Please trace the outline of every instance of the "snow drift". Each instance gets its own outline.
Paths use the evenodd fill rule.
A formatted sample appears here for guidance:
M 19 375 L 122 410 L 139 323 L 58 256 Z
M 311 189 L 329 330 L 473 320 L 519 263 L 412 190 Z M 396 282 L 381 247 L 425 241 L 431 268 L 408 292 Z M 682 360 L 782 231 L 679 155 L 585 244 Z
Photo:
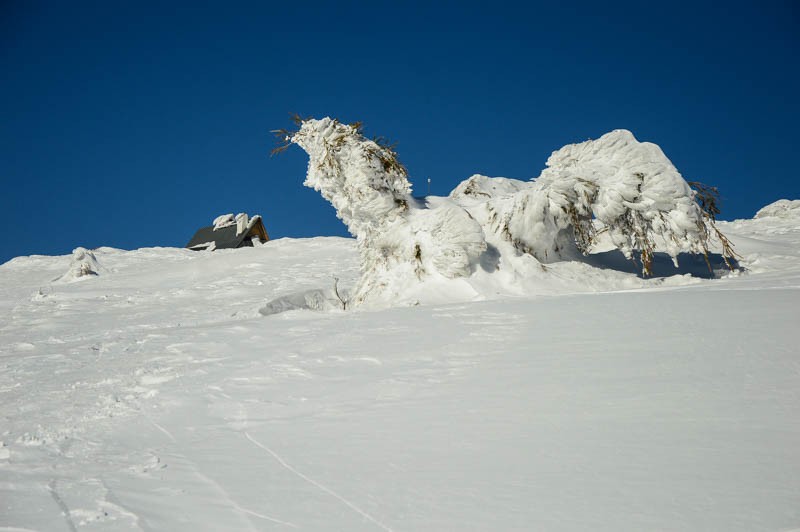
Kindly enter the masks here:
M 713 218 L 697 201 L 696 194 L 656 144 L 638 142 L 628 130 L 615 130 L 596 140 L 565 146 L 551 155 L 541 176 L 530 182 L 475 175 L 459 185 L 447 198 L 414 198 L 407 173 L 391 146 L 364 137 L 358 124 L 348 125 L 331 118 L 301 120 L 299 130 L 288 135 L 286 140 L 301 147 L 310 157 L 305 185 L 319 191 L 333 206 L 359 244 L 362 276 L 352 293 L 352 305 L 404 300 L 421 282 L 467 278 L 482 270 L 507 271 L 523 278 L 535 269 L 529 259 L 540 265 L 559 261 L 579 259 L 591 252 L 600 232 L 630 260 L 638 259 L 643 275 L 650 275 L 656 251 L 667 253 L 675 263 L 682 252 L 707 256 L 712 235 L 721 238 L 726 259 L 732 252 L 726 239 L 715 228 Z

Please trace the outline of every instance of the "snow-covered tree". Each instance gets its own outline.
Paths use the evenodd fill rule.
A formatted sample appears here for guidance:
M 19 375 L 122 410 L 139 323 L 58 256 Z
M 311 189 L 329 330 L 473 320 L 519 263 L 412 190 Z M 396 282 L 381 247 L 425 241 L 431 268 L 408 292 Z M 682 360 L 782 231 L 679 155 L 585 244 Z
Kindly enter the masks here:
M 331 118 L 298 120 L 299 130 L 283 134 L 288 145 L 297 143 L 310 157 L 305 185 L 319 191 L 335 208 L 338 216 L 357 239 L 361 257 L 362 278 L 351 294 L 354 306 L 376 297 L 391 299 L 406 290 L 411 283 L 437 276 L 452 279 L 472 275 L 484 254 L 498 242 L 509 242 L 518 253 L 529 254 L 542 263 L 576 259 L 588 253 L 599 231 L 607 232 L 612 243 L 630 259 L 639 258 L 644 275 L 650 274 L 654 251 L 664 251 L 676 261 L 680 252 L 707 254 L 712 235 L 720 237 L 725 253 L 732 254 L 729 242 L 714 228 L 713 210 L 704 209 L 696 194 L 656 144 L 638 142 L 628 130 L 615 130 L 595 140 L 565 146 L 551 155 L 542 174 L 531 182 L 474 176 L 459 185 L 447 198 L 426 198 L 423 202 L 412 197 L 408 174 L 390 145 L 364 137 L 359 124 L 348 125 Z
M 325 118 L 320 120 L 306 120 L 301 123 L 299 130 L 290 136 L 290 141 L 304 149 L 309 155 L 309 164 L 305 185 L 319 191 L 335 208 L 338 216 L 357 239 L 361 260 L 362 277 L 351 296 L 352 304 L 357 305 L 369 298 L 381 294 L 389 298 L 403 292 L 408 281 L 436 275 L 452 278 L 468 275 L 486 246 L 482 229 L 469 213 L 452 202 L 444 201 L 437 205 L 424 206 L 412 197 L 406 170 L 398 161 L 396 153 L 387 145 L 365 138 L 357 126 L 344 124 L 334 119 Z
M 497 196 L 486 195 L 482 206 L 483 229 L 500 235 L 520 250 L 532 254 L 543 263 L 575 258 L 589 252 L 598 231 L 607 231 L 612 243 L 631 260 L 638 253 L 644 275 L 650 274 L 654 251 L 659 250 L 667 253 L 676 261 L 681 252 L 708 254 L 709 238 L 713 235 L 721 237 L 725 248 L 729 244 L 713 225 L 713 209 L 710 213 L 697 202 L 697 195 L 656 144 L 638 142 L 628 130 L 615 130 L 595 140 L 565 146 L 551 155 L 546 164 L 547 168 L 529 186 L 514 193 Z M 475 215 L 475 207 L 467 207 Z
M 96 257 L 92 251 L 82 247 L 74 248 L 71 258 L 70 266 L 67 272 L 63 275 L 56 279 L 56 281 L 65 282 L 71 282 L 91 276 L 97 276 L 102 269 Z

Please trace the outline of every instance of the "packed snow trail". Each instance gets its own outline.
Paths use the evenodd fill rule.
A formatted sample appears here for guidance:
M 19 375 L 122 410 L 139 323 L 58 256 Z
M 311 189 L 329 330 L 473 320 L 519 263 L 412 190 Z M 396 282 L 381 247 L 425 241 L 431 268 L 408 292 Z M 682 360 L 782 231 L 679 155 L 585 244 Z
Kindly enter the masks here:
M 456 292 L 450 284 L 429 284 L 431 304 L 371 312 L 293 310 L 265 315 L 260 312 L 270 301 L 314 290 L 330 290 L 334 274 L 349 288 L 359 276 L 356 245 L 349 239 L 276 240 L 260 248 L 207 253 L 173 249 L 94 250 L 103 272 L 71 283 L 50 283 L 70 269 L 71 257 L 23 257 L 0 268 L 0 529 L 61 530 L 380 530 L 787 530 L 800 527 L 800 426 L 795 420 L 800 404 L 797 321 L 800 314 L 800 219 L 779 214 L 723 224 L 723 230 L 734 239 L 748 273 L 707 280 L 685 275 L 644 280 L 634 274 L 567 263 L 554 264 L 523 294 L 511 280 L 497 291 Z

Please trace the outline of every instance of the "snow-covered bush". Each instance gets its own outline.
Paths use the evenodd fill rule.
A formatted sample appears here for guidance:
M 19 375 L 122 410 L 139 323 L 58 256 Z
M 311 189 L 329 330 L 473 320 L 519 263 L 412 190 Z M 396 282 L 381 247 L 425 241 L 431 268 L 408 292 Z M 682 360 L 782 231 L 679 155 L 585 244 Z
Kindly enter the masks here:
M 73 250 L 70 266 L 67 272 L 56 280 L 63 282 L 69 282 L 85 278 L 89 276 L 97 276 L 102 269 L 93 252 L 83 247 L 79 247 Z
M 796 217 L 800 218 L 800 200 L 795 200 L 781 199 L 760 209 L 755 215 L 755 219 L 771 217 L 788 218 Z
M 615 130 L 595 140 L 565 146 L 551 155 L 547 162 L 547 167 L 531 185 L 512 194 L 486 198 L 483 207 L 484 228 L 511 242 L 520 250 L 532 254 L 543 263 L 575 258 L 590 251 L 598 230 L 606 231 L 614 245 L 630 259 L 638 252 L 644 274 L 649 274 L 654 251 L 664 251 L 676 260 L 680 252 L 707 254 L 709 238 L 714 233 L 713 219 L 695 200 L 695 193 L 656 144 L 638 142 L 628 130 Z
M 630 259 L 639 258 L 643 274 L 650 275 L 654 252 L 663 250 L 675 260 L 683 252 L 707 255 L 711 236 L 719 236 L 725 255 L 733 254 L 729 242 L 714 228 L 714 211 L 708 209 L 656 144 L 638 142 L 628 130 L 615 130 L 596 140 L 565 146 L 551 155 L 541 176 L 530 182 L 475 175 L 459 185 L 447 198 L 413 199 L 407 173 L 391 146 L 364 137 L 359 124 L 348 125 L 331 118 L 298 120 L 299 130 L 282 133 L 288 144 L 298 144 L 310 157 L 305 185 L 316 190 L 335 207 L 338 216 L 357 239 L 361 258 L 362 276 L 351 297 L 354 306 L 376 297 L 392 300 L 420 281 L 436 276 L 451 279 L 471 276 L 487 251 L 496 254 L 499 243 L 508 242 L 519 253 L 531 255 L 542 263 L 575 259 L 589 253 L 599 231 L 607 232 L 612 243 Z

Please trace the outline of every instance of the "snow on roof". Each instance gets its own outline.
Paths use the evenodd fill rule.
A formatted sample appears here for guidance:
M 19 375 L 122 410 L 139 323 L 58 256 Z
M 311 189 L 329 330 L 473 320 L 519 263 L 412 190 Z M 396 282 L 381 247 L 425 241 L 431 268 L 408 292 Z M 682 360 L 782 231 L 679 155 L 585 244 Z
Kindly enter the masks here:
M 188 249 L 220 249 L 240 247 L 256 225 L 261 223 L 262 218 L 259 214 L 250 217 L 245 213 L 240 213 L 235 216 L 231 214 L 224 214 L 216 217 L 212 225 L 198 230 L 187 245 Z M 261 228 L 257 231 L 261 234 Z M 259 236 L 262 241 L 263 236 Z

